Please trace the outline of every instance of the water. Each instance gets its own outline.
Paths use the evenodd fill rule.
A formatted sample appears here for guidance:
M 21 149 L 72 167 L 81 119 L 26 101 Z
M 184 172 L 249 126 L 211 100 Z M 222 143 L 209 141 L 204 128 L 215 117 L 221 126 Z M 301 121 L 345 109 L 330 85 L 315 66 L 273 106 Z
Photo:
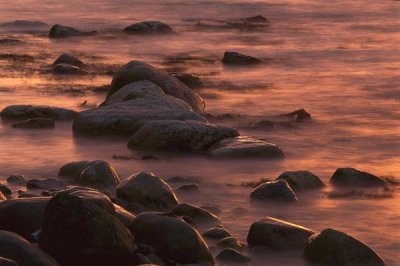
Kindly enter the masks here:
M 181 200 L 198 205 L 206 204 L 217 205 L 224 211 L 221 215 L 225 225 L 235 236 L 244 241 L 250 224 L 261 217 L 272 216 L 288 220 L 316 230 L 335 228 L 344 231 L 368 244 L 382 256 L 389 265 L 397 265 L 400 251 L 400 211 L 399 190 L 395 189 L 394 198 L 380 199 L 330 199 L 317 192 L 298 193 L 299 201 L 292 205 L 267 204 L 263 206 L 249 204 L 250 189 L 227 185 L 266 178 L 273 179 L 286 170 L 310 170 L 327 182 L 336 168 L 350 166 L 379 175 L 399 178 L 400 164 L 400 80 L 398 72 L 400 68 L 400 2 L 375 0 L 335 1 L 312 0 L 260 1 L 182 1 L 157 0 L 145 1 L 112 0 L 76 1 L 3 0 L 0 6 L 0 23 L 20 19 L 40 20 L 50 24 L 60 23 L 86 30 L 98 30 L 100 34 L 90 37 L 61 40 L 51 40 L 46 37 L 46 31 L 32 32 L 0 29 L 0 38 L 19 38 L 23 44 L 1 46 L 1 54 L 26 54 L 34 57 L 34 61 L 0 60 L 0 109 L 11 104 L 44 104 L 81 110 L 79 104 L 86 100 L 92 104 L 99 104 L 104 98 L 104 94 L 91 92 L 90 88 L 109 84 L 112 77 L 98 69 L 113 69 L 133 59 L 144 61 L 165 69 L 197 74 L 208 84 L 200 93 L 205 97 L 208 112 L 214 114 L 228 113 L 246 115 L 239 119 L 222 121 L 218 123 L 237 127 L 242 134 L 262 137 L 281 146 L 288 158 L 281 162 L 249 161 L 213 161 L 202 157 L 166 155 L 159 161 L 125 160 L 111 159 L 114 154 L 132 156 L 124 140 L 73 138 L 70 123 L 59 123 L 55 130 L 35 131 L 15 130 L 7 124 L 0 124 L 0 179 L 12 173 L 20 173 L 32 177 L 54 177 L 63 164 L 71 161 L 103 159 L 111 162 L 123 178 L 141 170 L 149 170 L 163 177 L 180 176 L 194 176 L 200 187 L 200 194 L 196 196 L 179 195 Z M 44 72 L 61 52 L 73 52 L 93 67 L 95 74 L 84 77 L 56 78 Z M 270 28 L 256 31 L 201 29 L 195 27 L 196 21 L 202 19 L 231 19 L 254 16 L 260 14 L 266 16 L 272 23 Z M 289 112 L 303 107 L 312 114 L 314 121 L 291 128 L 260 130 L 249 129 L 248 124 L 269 116 Z M 137 37 L 123 35 L 119 30 L 137 21 L 152 19 L 165 21 L 176 30 L 177 35 L 157 37 Z M 269 62 L 258 68 L 224 68 L 219 61 L 225 50 L 234 50 L 265 59 Z M 271 253 L 253 260 L 252 265 L 303 265 L 301 254 Z M 195 60 L 177 64 L 167 59 L 191 55 Z M 249 213 L 237 217 L 231 210 L 243 206 Z M 79 88 L 83 93 L 69 92 L 70 88 Z

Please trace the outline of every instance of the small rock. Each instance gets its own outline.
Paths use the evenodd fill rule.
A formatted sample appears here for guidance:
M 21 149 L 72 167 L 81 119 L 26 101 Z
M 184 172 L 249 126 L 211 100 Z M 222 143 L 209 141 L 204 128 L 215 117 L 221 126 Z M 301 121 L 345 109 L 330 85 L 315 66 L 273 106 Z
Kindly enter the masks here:
M 29 189 L 44 189 L 59 188 L 57 189 L 64 188 L 66 185 L 66 183 L 62 181 L 55 179 L 50 178 L 48 179 L 32 179 L 27 181 L 26 187 Z
M 322 188 L 326 186 L 321 180 L 320 178 L 309 171 L 287 171 L 283 173 L 277 178 L 277 180 L 281 180 L 282 179 L 287 181 L 291 188 L 295 189 L 293 190 L 300 189 L 298 190 L 305 189 L 315 189 Z
M 113 188 L 119 184 L 120 180 L 118 175 L 114 168 L 106 161 L 93 161 L 88 165 L 84 168 L 79 176 L 76 180 L 76 183 L 79 185 L 87 186 L 102 190 L 103 189 L 107 190 Z
M 79 67 L 72 65 L 64 63 L 59 63 L 53 67 L 52 71 L 54 74 L 63 75 L 84 75 L 89 73 L 85 70 Z
M 354 168 L 338 168 L 333 175 L 330 181 L 333 185 L 337 186 L 352 187 L 378 187 L 387 186 L 390 184 L 386 180 L 369 173 L 358 170 Z
M 191 74 L 187 74 L 183 73 L 184 74 L 173 74 L 173 76 L 179 80 L 192 89 L 198 89 L 203 87 L 204 85 L 200 78 L 197 76 Z
M 41 197 L 41 196 L 34 193 L 27 192 L 23 191 L 18 191 L 18 198 L 28 198 Z
M 261 15 L 257 15 L 255 16 L 246 18 L 246 20 L 250 22 L 263 23 L 269 23 L 269 20 L 263 16 Z
M 244 244 L 235 238 L 231 237 L 227 237 L 220 240 L 216 243 L 216 246 L 221 249 L 229 248 L 232 249 L 239 251 L 243 249 L 245 246 L 245 244 Z
M 69 120 L 73 120 L 78 112 L 68 109 L 50 106 L 36 105 L 11 105 L 3 109 L 0 115 L 2 119 L 9 120 L 23 120 L 37 118 L 42 118 L 53 119 L 58 121 Z
M 219 215 L 223 212 L 220 207 L 212 205 L 205 204 L 207 205 L 201 205 L 200 208 L 201 208 L 208 211 L 209 212 L 217 216 L 218 215 Z
M 15 185 L 25 185 L 27 181 L 25 176 L 17 174 L 14 174 L 10 175 L 7 179 L 7 183 Z
M 249 65 L 260 64 L 261 62 L 262 61 L 254 57 L 246 55 L 236 52 L 225 52 L 222 62 L 225 64 L 232 65 Z
M 24 121 L 12 124 L 12 127 L 16 128 L 33 129 L 50 129 L 55 127 L 55 120 L 51 119 L 43 118 L 32 118 L 34 119 L 29 119 Z
M 259 186 L 252 191 L 250 195 L 251 199 L 266 201 L 273 201 L 292 202 L 297 201 L 297 197 L 289 185 L 285 180 L 278 180 L 276 181 L 267 182 Z
M 300 109 L 286 114 L 281 115 L 284 116 L 295 118 L 296 121 L 301 121 L 310 120 L 311 118 L 311 114 L 309 113 L 304 109 Z
M 203 236 L 204 238 L 213 239 L 219 240 L 228 237 L 232 237 L 232 235 L 226 229 L 219 227 L 214 227 L 207 230 L 207 231 L 203 233 Z
M 221 222 L 220 218 L 205 210 L 195 206 L 189 204 L 183 203 L 177 206 L 171 211 L 178 216 L 182 216 L 190 218 L 195 224 L 200 225 L 205 225 L 203 224 L 212 225 L 217 225 L 221 224 Z
M 176 190 L 176 192 L 191 193 L 198 193 L 199 191 L 198 185 L 196 184 L 187 184 L 179 186 Z
M 12 28 L 26 28 L 30 29 L 35 28 L 41 28 L 49 26 L 45 23 L 40 21 L 26 20 L 15 20 L 15 21 L 4 23 L 0 25 L 1 27 Z
M 83 32 L 72 27 L 64 26 L 57 24 L 55 26 L 54 24 L 50 30 L 49 35 L 50 38 L 57 38 L 74 37 L 79 36 L 92 35 L 96 33 L 95 31 L 89 32 Z
M 125 28 L 123 31 L 130 34 L 169 34 L 173 32 L 171 27 L 168 25 L 162 22 L 158 21 L 143 21 L 145 22 L 141 22 L 133 24 Z
M 8 197 L 11 196 L 12 192 L 10 188 L 7 185 L 3 184 L 0 183 L 0 192 L 6 196 Z
M 86 161 L 80 161 L 76 162 L 73 162 L 66 164 L 59 169 L 58 176 L 61 177 L 71 179 L 76 179 L 80 176 L 81 172 L 92 162 Z
M 240 263 L 245 263 L 250 261 L 250 258 L 241 254 L 241 253 L 234 249 L 228 248 L 227 248 L 223 250 L 216 256 L 216 260 L 225 262 Z
M 78 67 L 81 67 L 85 65 L 83 62 L 74 56 L 71 55 L 67 53 L 63 53 L 54 61 L 53 65 L 63 64 L 67 64 Z

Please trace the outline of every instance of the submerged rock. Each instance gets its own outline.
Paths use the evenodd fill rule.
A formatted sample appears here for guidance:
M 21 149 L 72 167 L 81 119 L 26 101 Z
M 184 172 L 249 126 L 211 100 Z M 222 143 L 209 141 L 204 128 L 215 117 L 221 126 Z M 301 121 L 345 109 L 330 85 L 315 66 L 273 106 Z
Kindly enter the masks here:
M 58 266 L 59 264 L 55 260 L 38 248 L 23 238 L 16 234 L 11 232 L 4 231 L 0 231 L 0 257 L 6 258 L 14 261 L 20 266 Z
M 123 31 L 130 34 L 168 34 L 173 32 L 171 27 L 165 23 L 164 23 L 160 21 L 143 21 L 145 22 L 141 22 L 133 24 L 125 28 Z
M 222 221 L 218 217 L 204 209 L 185 203 L 182 203 L 177 206 L 173 209 L 172 210 L 173 213 L 179 216 L 187 217 L 197 225 L 204 225 L 204 224 L 216 226 L 214 225 L 220 225 Z
M 185 184 L 180 186 L 174 191 L 178 192 L 185 193 L 197 193 L 199 192 L 199 188 L 197 184 Z
M 293 118 L 297 121 L 301 121 L 310 120 L 311 118 L 311 114 L 309 113 L 304 109 L 299 109 L 301 110 L 297 110 L 286 114 L 281 115 L 284 116 Z
M 256 188 L 251 192 L 250 197 L 252 199 L 266 201 L 273 201 L 292 202 L 297 201 L 297 197 L 289 185 L 285 180 L 276 180 L 278 181 L 273 181 L 262 184 Z
M 295 249 L 299 249 L 303 250 L 307 242 L 309 237 L 315 233 L 315 232 L 310 229 L 294 224 L 284 221 L 269 217 L 265 218 L 255 222 L 251 226 L 247 237 L 247 241 L 250 246 L 263 246 L 271 249 L 280 250 Z
M 58 180 L 59 179 L 50 178 L 48 179 L 31 179 L 27 181 L 26 187 L 29 189 L 58 189 L 63 188 L 67 185 L 66 182 Z
M 204 85 L 200 78 L 197 76 L 191 74 L 187 74 L 184 73 L 180 74 L 173 74 L 173 76 L 179 80 L 192 89 L 198 89 L 203 87 Z
M 53 73 L 59 75 L 84 75 L 89 73 L 85 70 L 79 67 L 72 65 L 64 63 L 60 63 L 56 65 L 55 65 L 52 70 Z
M 216 256 L 216 260 L 218 261 L 236 263 L 245 263 L 250 261 L 250 258 L 241 254 L 241 253 L 234 249 L 228 248 L 227 248 L 223 250 Z
M 32 118 L 34 119 L 29 119 L 16 123 L 12 124 L 12 127 L 16 128 L 31 129 L 50 129 L 55 127 L 55 121 L 54 119 L 42 118 Z
M 373 265 L 375 266 L 386 265 L 384 261 L 368 246 L 354 238 L 342 232 L 332 229 L 325 229 L 319 233 L 312 235 L 309 240 L 304 252 L 304 256 L 307 261 L 320 265 L 345 266 L 360 266 Z
M 200 122 L 192 121 L 164 120 L 162 121 L 151 121 L 146 123 L 137 131 L 133 134 L 128 143 L 128 147 L 132 149 L 138 148 L 143 149 L 149 149 L 175 151 L 204 151 L 216 143 L 224 139 L 238 136 L 239 134 L 235 129 L 212 125 Z
M 358 170 L 354 168 L 338 168 L 335 172 L 331 178 L 330 182 L 335 186 L 354 187 L 378 187 L 387 186 L 390 184 L 386 180 L 369 173 Z
M 154 248 L 157 255 L 165 261 L 172 261 L 181 264 L 199 264 L 206 263 L 214 265 L 213 258 L 205 242 L 198 232 L 198 231 L 181 219 L 162 215 L 159 213 L 142 213 L 135 218 L 129 228 L 135 237 L 137 243 L 140 244 L 149 245 Z
M 228 237 L 232 237 L 232 235 L 225 229 L 221 227 L 214 227 L 207 230 L 207 231 L 203 233 L 203 236 L 204 238 L 213 239 L 219 240 Z
M 321 180 L 320 178 L 309 171 L 287 171 L 283 173 L 277 178 L 277 180 L 281 180 L 282 179 L 287 181 L 291 188 L 295 190 L 298 189 L 298 190 L 305 189 L 315 189 L 322 188 L 326 186 Z
M 76 29 L 72 27 L 65 26 L 57 24 L 55 26 L 54 24 L 50 30 L 49 35 L 50 38 L 59 38 L 72 37 L 83 36 L 92 35 L 96 33 L 95 31 L 89 32 L 84 32 Z
M 262 61 L 254 57 L 246 55 L 236 52 L 225 52 L 222 62 L 225 64 L 232 65 L 249 65 L 260 64 L 261 62 Z
M 81 67 L 85 65 L 83 62 L 76 57 L 72 55 L 67 53 L 63 53 L 55 60 L 53 64 L 54 66 L 60 64 L 66 64 L 78 67 Z
M 59 120 L 72 120 L 76 116 L 77 112 L 69 109 L 62 108 L 50 106 L 38 105 L 10 105 L 3 109 L 0 114 L 3 120 L 24 120 L 28 119 L 41 118 Z

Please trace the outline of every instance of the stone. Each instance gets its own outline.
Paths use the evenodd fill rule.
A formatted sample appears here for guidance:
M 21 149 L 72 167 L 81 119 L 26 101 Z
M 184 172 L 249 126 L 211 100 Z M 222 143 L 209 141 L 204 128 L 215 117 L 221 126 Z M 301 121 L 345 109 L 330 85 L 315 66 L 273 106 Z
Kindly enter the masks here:
M 88 161 L 77 161 L 79 162 L 74 162 L 68 163 L 61 167 L 58 173 L 58 176 L 64 178 L 73 180 L 78 178 L 83 170 L 91 163 Z
M 326 186 L 321 180 L 319 177 L 309 171 L 287 171 L 283 173 L 277 178 L 277 180 L 281 180 L 282 179 L 287 181 L 291 188 L 295 190 L 310 189 L 317 189 L 326 187 Z
M 26 187 L 29 189 L 58 189 L 65 188 L 66 184 L 67 186 L 66 182 L 58 180 L 59 179 L 48 178 L 50 179 L 31 179 L 27 181 Z
M 225 229 L 221 227 L 214 227 L 209 229 L 203 233 L 203 237 L 208 239 L 212 239 L 219 240 L 228 237 L 232 237 L 232 235 Z
M 187 217 L 197 225 L 210 225 L 214 226 L 222 224 L 221 223 L 221 222 L 220 218 L 219 218 L 213 214 L 205 210 L 195 206 L 185 203 L 181 203 L 173 209 L 172 208 L 172 212 L 176 215 L 184 217 Z
M 338 168 L 335 172 L 331 178 L 330 183 L 336 186 L 349 187 L 377 187 L 388 186 L 389 184 L 387 181 L 370 173 L 364 172 L 354 168 Z
M 179 186 L 176 190 L 176 192 L 187 193 L 198 193 L 199 191 L 198 185 L 196 184 L 186 184 Z
M 8 22 L 4 23 L 0 25 L 0 27 L 11 28 L 22 28 L 26 29 L 39 28 L 47 27 L 49 26 L 45 23 L 40 21 L 28 20 L 14 20 L 16 21 Z
M 137 23 L 136 23 L 129 26 L 124 29 L 123 31 L 130 34 L 169 34 L 173 32 L 171 27 L 165 23 L 164 23 L 160 21 L 145 21 Z
M 7 198 L 5 196 L 1 191 L 0 193 L 0 202 L 6 200 Z
M 78 67 L 82 67 L 85 65 L 81 60 L 76 57 L 72 55 L 67 53 L 64 53 L 60 55 L 53 63 L 54 66 L 60 64 L 67 64 Z
M 12 124 L 12 127 L 16 128 L 31 129 L 51 129 L 55 127 L 55 120 L 46 118 L 32 118 L 34 119 L 30 119 L 19 122 Z
M 0 182 L 0 192 L 6 196 L 9 197 L 7 196 L 11 196 L 12 192 L 10 188 L 5 184 L 1 184 Z
M 25 176 L 17 174 L 14 174 L 10 175 L 7 179 L 7 183 L 15 185 L 25 185 L 27 181 Z
M 225 262 L 240 263 L 245 263 L 250 261 L 250 258 L 241 254 L 241 253 L 234 249 L 228 248 L 227 248 L 223 250 L 216 256 L 216 260 L 219 261 Z
M 49 38 L 57 38 L 76 37 L 83 36 L 92 35 L 96 33 L 95 31 L 89 32 L 84 32 L 76 29 L 72 27 L 65 26 L 57 24 L 56 24 L 52 26 L 49 33 Z
M 79 185 L 87 186 L 102 190 L 106 190 L 111 189 L 117 186 L 120 182 L 119 177 L 116 171 L 108 162 L 99 160 L 100 161 L 93 161 L 83 169 L 79 176 L 74 182 Z
M 295 120 L 300 122 L 303 121 L 310 120 L 311 118 L 311 114 L 309 113 L 304 109 L 299 109 L 301 110 L 297 110 L 286 114 L 281 115 L 284 116 L 294 118 Z
M 233 249 L 238 251 L 242 250 L 245 246 L 242 242 L 233 237 L 227 237 L 220 240 L 216 243 L 216 246 L 221 249 L 225 249 L 228 248 Z
M 0 266 L 18 266 L 17 262 L 16 262 L 13 260 L 8 259 L 3 257 L 0 257 Z
M 199 89 L 203 87 L 204 87 L 204 85 L 200 78 L 197 76 L 191 74 L 181 73 L 179 74 L 173 74 L 173 76 L 179 80 L 187 86 L 192 89 Z
M 272 201 L 289 202 L 293 202 L 297 201 L 297 197 L 289 185 L 285 180 L 278 180 L 264 183 L 257 187 L 251 192 L 250 197 L 251 199 L 263 201 Z
M 261 62 L 262 61 L 254 57 L 242 54 L 237 52 L 229 51 L 230 52 L 225 52 L 224 55 L 222 62 L 225 64 L 230 65 L 251 65 L 260 64 Z
M 69 109 L 62 108 L 50 106 L 38 105 L 11 105 L 3 109 L 0 115 L 3 120 L 22 120 L 38 118 L 42 118 L 53 119 L 58 121 L 71 120 L 76 116 L 77 112 Z

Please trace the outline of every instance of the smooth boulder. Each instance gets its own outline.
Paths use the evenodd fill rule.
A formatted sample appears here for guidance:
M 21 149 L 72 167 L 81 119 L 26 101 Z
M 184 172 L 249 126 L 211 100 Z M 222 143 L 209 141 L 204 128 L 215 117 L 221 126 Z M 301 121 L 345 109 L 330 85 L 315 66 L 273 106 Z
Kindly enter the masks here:
M 58 176 L 64 178 L 73 180 L 78 178 L 83 170 L 92 162 L 86 161 L 76 161 L 78 162 L 74 162 L 68 163 L 63 166 L 59 169 Z
M 0 115 L 3 120 L 22 120 L 38 118 L 53 119 L 59 121 L 70 120 L 74 119 L 78 112 L 68 109 L 50 106 L 38 105 L 10 105 L 5 108 L 1 111 Z
M 354 168 L 338 168 L 335 172 L 331 178 L 330 183 L 336 186 L 345 187 L 377 187 L 388 186 L 389 184 L 387 181 L 370 173 L 364 172 Z
M 168 34 L 173 32 L 172 28 L 167 24 L 163 22 L 159 21 L 142 21 L 144 22 L 139 22 L 131 25 L 125 28 L 123 31 L 130 34 Z
M 296 190 L 311 189 L 317 189 L 322 188 L 326 186 L 321 180 L 319 177 L 309 171 L 287 171 L 283 173 L 276 179 L 279 180 L 286 180 L 292 189 Z
M 116 187 L 120 182 L 119 176 L 114 168 L 107 161 L 94 161 L 87 165 L 82 171 L 75 181 L 77 183 L 75 184 L 91 187 L 102 190 L 103 189 L 108 190 Z
M 250 195 L 250 198 L 255 200 L 266 201 L 294 202 L 297 201 L 297 197 L 289 185 L 285 180 L 278 180 L 276 181 L 266 182 L 260 185 L 253 190 Z

